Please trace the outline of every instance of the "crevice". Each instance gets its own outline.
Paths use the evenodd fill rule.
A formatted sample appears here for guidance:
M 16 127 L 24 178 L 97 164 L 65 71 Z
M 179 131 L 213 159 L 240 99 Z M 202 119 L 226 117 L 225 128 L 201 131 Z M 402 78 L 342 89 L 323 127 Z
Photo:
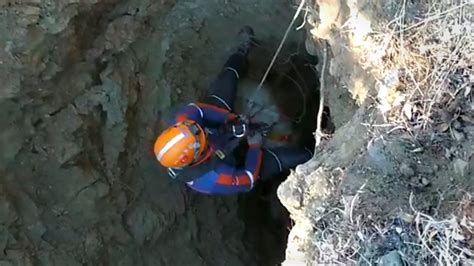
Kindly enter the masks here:
M 286 60 L 279 59 L 284 63 L 277 64 L 270 74 L 267 83 L 277 105 L 288 118 L 292 120 L 292 136 L 297 136 L 297 144 L 312 150 L 314 149 L 314 132 L 316 128 L 316 122 L 319 103 L 319 76 L 315 66 L 319 59 L 298 49 Z M 285 259 L 285 252 L 288 235 L 293 223 L 288 212 L 276 196 L 278 187 L 286 178 L 289 172 L 285 172 L 271 180 L 261 183 L 251 192 L 240 196 L 239 204 L 240 216 L 246 224 L 246 231 L 244 240 L 249 250 L 257 250 L 259 265 L 278 265 Z M 327 132 L 334 132 L 329 113 L 329 107 L 326 106 L 323 124 L 323 129 Z M 265 63 L 258 64 L 254 67 L 266 67 Z M 306 106 L 294 103 L 300 103 L 304 102 Z

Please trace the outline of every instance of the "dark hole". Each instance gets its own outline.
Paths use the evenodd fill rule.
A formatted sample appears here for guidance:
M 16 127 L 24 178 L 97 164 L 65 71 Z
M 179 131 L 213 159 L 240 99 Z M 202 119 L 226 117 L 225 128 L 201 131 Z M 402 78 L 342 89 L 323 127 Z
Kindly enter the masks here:
M 300 136 L 299 144 L 314 151 L 314 132 L 316 128 L 317 115 L 319 107 L 319 75 L 313 66 L 319 62 L 317 58 L 306 53 L 303 47 L 299 52 L 289 57 L 278 60 L 267 80 L 272 95 L 281 111 L 293 121 L 293 133 Z M 258 265 L 277 265 L 284 261 L 288 234 L 292 226 L 292 222 L 287 211 L 277 197 L 277 187 L 285 180 L 289 173 L 287 172 L 263 183 L 258 184 L 252 192 L 240 196 L 240 214 L 246 225 L 246 232 L 244 241 L 250 250 L 255 250 L 259 257 Z M 265 70 L 271 57 L 263 52 L 258 54 L 256 58 L 250 58 L 251 73 L 261 73 Z M 330 119 L 329 108 L 325 107 L 325 113 L 322 125 L 326 131 L 332 132 L 334 128 Z M 270 59 L 261 60 L 267 55 Z M 262 77 L 255 75 L 255 80 Z

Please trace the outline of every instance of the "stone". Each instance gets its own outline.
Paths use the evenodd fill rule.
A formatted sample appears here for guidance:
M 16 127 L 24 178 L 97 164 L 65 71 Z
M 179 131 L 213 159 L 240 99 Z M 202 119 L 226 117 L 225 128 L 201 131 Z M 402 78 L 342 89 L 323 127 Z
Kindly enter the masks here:
M 278 197 L 284 206 L 289 209 L 296 210 L 300 209 L 302 206 L 303 199 L 303 195 L 302 191 L 299 187 L 299 183 L 292 180 L 288 179 L 284 182 L 278 187 L 277 192 Z
M 414 219 L 414 215 L 404 212 L 403 212 L 399 214 L 399 218 L 403 220 L 405 222 L 409 224 L 411 224 L 412 223 Z
M 415 171 L 407 164 L 405 163 L 403 163 L 401 164 L 399 169 L 403 176 L 404 175 L 406 177 L 410 177 L 415 175 Z
M 379 263 L 383 266 L 402 266 L 404 265 L 401 258 L 399 253 L 395 250 L 392 251 L 385 255 L 381 258 L 381 263 Z
M 459 159 L 454 160 L 453 165 L 455 173 L 463 177 L 466 177 L 469 171 L 469 163 L 463 160 L 458 158 Z
M 471 117 L 467 115 L 462 115 L 460 116 L 463 121 L 464 122 L 472 124 L 474 124 L 474 118 Z
M 449 128 L 450 127 L 448 123 L 442 123 L 436 127 L 436 130 L 439 132 L 446 132 Z
M 453 129 L 452 133 L 455 140 L 459 142 L 463 141 L 465 139 L 465 135 L 462 131 L 454 130 Z
M 462 127 L 461 121 L 460 123 L 457 119 L 456 121 L 453 122 L 452 127 L 457 130 L 460 130 Z
M 384 142 L 380 138 L 369 143 L 367 147 L 368 155 L 367 159 L 370 166 L 375 168 L 383 173 L 383 174 L 388 175 L 396 174 L 396 165 L 387 152 Z
M 412 176 L 410 179 L 410 184 L 411 186 L 419 188 L 423 187 L 422 183 L 420 182 L 422 182 L 419 176 Z
M 429 185 L 430 183 L 430 182 L 427 178 L 423 177 L 421 180 L 421 183 L 425 186 Z

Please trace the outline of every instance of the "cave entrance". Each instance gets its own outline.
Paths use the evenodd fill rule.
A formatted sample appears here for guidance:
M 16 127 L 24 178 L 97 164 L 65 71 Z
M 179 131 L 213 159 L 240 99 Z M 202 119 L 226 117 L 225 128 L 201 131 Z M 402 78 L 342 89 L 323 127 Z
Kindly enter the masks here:
M 266 90 L 282 115 L 280 119 L 291 126 L 292 144 L 314 149 L 314 133 L 316 129 L 319 103 L 319 75 L 316 70 L 315 66 L 318 62 L 318 58 L 308 54 L 302 45 L 304 41 L 286 44 L 287 50 L 280 55 L 261 90 Z M 289 173 L 285 172 L 268 181 L 259 183 L 252 192 L 239 196 L 239 213 L 246 226 L 244 241 L 249 250 L 254 250 L 258 255 L 258 265 L 277 265 L 284 261 L 288 235 L 292 226 L 292 222 L 287 211 L 280 202 L 277 196 L 276 191 L 281 182 L 285 180 Z M 249 79 L 254 79 L 253 91 L 267 68 L 272 55 L 263 46 L 259 46 L 250 56 L 250 64 Z M 326 115 L 322 125 L 328 130 L 334 130 L 330 122 L 328 109 L 326 107 Z M 257 106 L 256 109 L 265 111 L 268 106 Z M 259 105 L 255 101 L 252 105 Z M 251 97 L 257 97 L 253 93 Z

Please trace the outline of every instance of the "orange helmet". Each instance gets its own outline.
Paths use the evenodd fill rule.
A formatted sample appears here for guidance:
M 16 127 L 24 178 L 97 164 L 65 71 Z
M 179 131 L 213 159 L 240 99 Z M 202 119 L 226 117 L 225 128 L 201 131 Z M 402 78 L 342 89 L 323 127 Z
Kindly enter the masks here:
M 194 162 L 204 151 L 207 145 L 206 134 L 199 124 L 190 120 L 178 123 L 164 131 L 156 140 L 154 146 L 154 152 L 157 159 L 163 166 L 170 168 L 178 168 L 186 166 Z

